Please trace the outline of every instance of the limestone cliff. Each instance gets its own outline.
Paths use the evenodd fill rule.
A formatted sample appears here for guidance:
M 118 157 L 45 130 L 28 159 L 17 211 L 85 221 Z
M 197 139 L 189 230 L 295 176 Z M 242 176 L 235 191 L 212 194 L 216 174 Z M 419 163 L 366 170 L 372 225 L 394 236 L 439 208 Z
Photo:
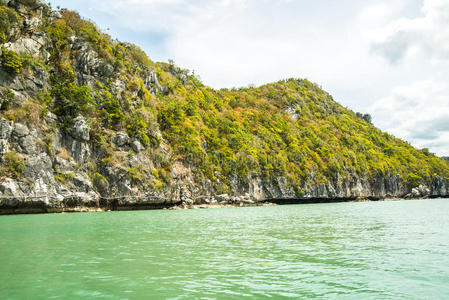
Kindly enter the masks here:
M 0 211 L 5 212 L 33 212 L 79 210 L 86 208 L 145 208 L 164 207 L 182 203 L 250 203 L 268 200 L 287 203 L 297 199 L 327 201 L 363 198 L 378 199 L 389 197 L 437 197 L 449 195 L 449 164 L 425 150 L 417 150 L 406 143 L 376 129 L 366 115 L 356 114 L 333 101 L 331 96 L 307 80 L 291 79 L 260 87 L 217 91 L 203 85 L 193 74 L 170 63 L 154 63 L 136 46 L 115 41 L 73 12 L 66 10 L 55 11 L 43 2 L 35 0 L 3 0 L 0 6 L 0 161 Z

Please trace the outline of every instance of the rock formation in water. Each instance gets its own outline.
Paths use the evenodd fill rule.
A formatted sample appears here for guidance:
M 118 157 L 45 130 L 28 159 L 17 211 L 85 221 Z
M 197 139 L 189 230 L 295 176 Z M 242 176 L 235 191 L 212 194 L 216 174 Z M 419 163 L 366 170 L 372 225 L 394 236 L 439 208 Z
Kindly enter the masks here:
M 417 150 L 405 142 L 379 130 L 372 125 L 370 116 L 353 112 L 341 106 L 317 85 L 303 79 L 288 79 L 258 87 L 215 90 L 206 86 L 192 73 L 170 63 L 154 63 L 137 46 L 116 41 L 73 11 L 51 9 L 46 3 L 36 0 L 2 0 L 0 5 L 0 208 L 4 212 L 58 211 L 105 207 L 109 208 L 160 207 L 181 203 L 250 203 L 267 200 L 287 202 L 297 199 L 317 199 L 324 201 L 365 198 L 445 196 L 449 194 L 449 164 L 426 150 Z

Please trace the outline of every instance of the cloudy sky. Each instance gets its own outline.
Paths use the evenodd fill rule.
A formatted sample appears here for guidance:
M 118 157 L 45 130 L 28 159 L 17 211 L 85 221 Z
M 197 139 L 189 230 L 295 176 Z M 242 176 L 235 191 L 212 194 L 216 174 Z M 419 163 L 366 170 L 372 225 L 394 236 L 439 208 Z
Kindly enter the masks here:
M 153 60 L 162 61 L 173 59 L 178 65 L 195 71 L 205 83 L 215 88 L 246 86 L 250 84 L 258 85 L 290 77 L 307 78 L 319 84 L 334 96 L 338 102 L 356 111 L 371 113 L 376 126 L 408 141 L 419 148 L 426 147 L 438 155 L 449 155 L 449 0 L 239 0 L 50 0 L 52 5 L 77 10 L 83 17 L 95 20 L 98 26 L 120 40 L 132 42 L 142 47 Z

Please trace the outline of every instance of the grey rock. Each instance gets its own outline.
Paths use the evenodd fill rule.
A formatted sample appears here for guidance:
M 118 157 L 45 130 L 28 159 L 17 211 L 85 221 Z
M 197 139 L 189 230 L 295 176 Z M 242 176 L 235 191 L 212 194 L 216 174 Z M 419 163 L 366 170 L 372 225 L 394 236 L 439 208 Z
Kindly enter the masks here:
M 421 196 L 424 197 L 429 196 L 431 192 L 430 189 L 425 186 L 421 185 L 419 185 L 418 189 Z
M 39 178 L 35 181 L 34 182 L 34 188 L 32 194 L 33 194 L 37 196 L 45 196 L 49 194 L 53 194 L 57 191 L 54 190 L 54 184 L 47 184 L 44 180 L 43 178 Z M 43 197 L 43 201 L 47 204 L 50 202 L 46 196 L 44 199 Z
M 23 92 L 12 89 L 11 91 L 13 92 L 14 96 L 14 98 L 12 102 L 11 101 L 11 106 L 19 106 L 26 102 L 28 99 L 28 97 L 25 92 Z M 12 87 L 13 83 L 9 86 Z M 1 77 L 1 73 L 0 76 Z M 1 79 L 0 80 L 1 82 Z
M 410 194 L 412 197 L 420 197 L 421 195 L 421 194 L 418 188 L 413 188 Z
M 59 13 L 61 12 L 56 11 L 52 11 L 50 14 L 50 18 L 53 19 L 61 19 L 62 17 L 63 16 Z
M 113 88 L 114 93 L 117 94 L 121 94 L 124 90 L 125 92 L 126 87 L 126 83 L 122 80 L 121 79 L 117 79 L 114 83 Z
M 19 77 L 20 76 L 12 76 L 14 77 L 9 77 L 10 78 L 9 82 L 9 87 L 13 92 L 16 91 L 20 91 L 22 94 L 25 90 L 25 88 L 23 83 Z
M 71 152 L 72 150 L 72 155 L 75 159 L 77 161 L 81 163 L 83 163 L 87 162 L 88 158 L 90 155 L 90 151 L 89 146 L 87 143 L 74 140 L 72 143 Z
M 73 135 L 75 139 L 79 141 L 83 141 L 87 142 L 90 138 L 89 134 L 90 128 L 86 121 L 85 121 L 83 117 L 80 116 L 75 119 L 75 123 L 73 127 Z
M 19 189 L 17 184 L 14 180 L 7 178 L 7 179 L 0 183 L 0 195 L 5 196 L 18 196 L 19 194 Z M 6 201 L 0 199 L 0 203 L 4 201 Z
M 19 14 L 24 14 L 24 13 L 28 14 L 28 12 L 29 8 L 26 8 L 23 3 L 25 3 L 23 1 L 15 0 L 10 0 L 6 2 L 9 4 L 7 5 L 19 10 Z M 29 2 L 29 4 L 30 6 L 33 11 L 39 11 L 44 7 L 48 5 L 42 0 L 35 0 L 37 1 Z
M 79 191 L 88 192 L 92 190 L 92 184 L 90 181 L 89 177 L 84 173 L 77 173 L 73 179 L 73 181 Z
M 138 153 L 144 150 L 145 150 L 145 148 L 138 140 L 134 140 L 131 144 L 131 148 L 132 148 L 134 152 Z
M 30 38 L 22 38 L 20 39 L 19 39 L 13 43 L 7 43 L 5 44 L 5 48 L 12 50 L 18 53 L 25 53 L 31 56 L 37 56 L 40 54 L 40 50 L 41 46 L 39 43 L 34 40 Z
M 113 138 L 113 143 L 119 147 L 120 147 L 124 146 L 129 143 L 129 137 L 126 133 L 122 132 L 118 132 Z
M 228 194 L 223 194 L 215 196 L 216 200 L 220 203 L 225 202 L 229 202 L 231 198 L 230 198 Z
M 56 156 L 54 160 L 54 165 L 57 170 L 63 173 L 67 173 L 73 171 L 75 166 L 75 164 L 71 159 L 70 161 L 60 157 Z
M 73 39 L 73 45 L 72 49 L 79 52 L 79 54 L 75 63 L 75 69 L 79 72 L 78 77 L 82 84 L 88 84 L 90 87 L 89 81 L 96 81 L 96 77 L 111 75 L 113 71 L 113 67 L 102 60 L 98 56 L 97 52 L 90 48 L 90 46 L 84 41 L 80 39 Z
M 7 121 L 7 120 L 1 117 L 0 118 L 0 139 L 8 139 L 10 136 L 13 128 L 13 124 L 11 121 Z
M 412 189 L 411 191 L 407 196 L 411 198 L 415 198 L 426 197 L 430 195 L 431 194 L 431 190 L 425 186 L 421 185 L 420 185 L 417 187 Z
M 44 195 L 46 196 L 53 195 L 53 196 L 57 194 L 58 186 L 55 181 L 53 174 L 52 162 L 50 157 L 44 152 L 37 155 L 32 155 L 28 157 L 25 172 L 25 177 L 34 184 L 30 185 L 31 190 L 26 194 L 31 195 Z M 24 190 L 28 187 L 22 185 L 21 189 Z M 48 203 L 49 199 L 40 200 Z
M 9 148 L 8 141 L 4 139 L 0 139 L 0 158 L 4 155 L 9 151 Z
M 193 205 L 194 203 L 195 202 L 191 199 L 187 198 L 183 200 L 183 204 L 188 205 Z
M 98 67 L 97 70 L 99 74 L 100 75 L 106 77 L 111 77 L 114 73 L 114 67 L 111 65 L 107 63 L 103 62 L 101 62 Z
M 237 197 L 233 196 L 234 197 L 230 197 L 230 202 L 233 203 L 239 203 L 240 201 L 241 200 Z
M 37 145 L 36 144 L 34 136 L 28 135 L 24 137 L 22 137 L 19 141 L 19 143 L 24 153 L 25 152 L 27 154 L 32 154 L 36 152 Z
M 35 67 L 34 70 L 33 75 L 25 77 L 24 82 L 26 89 L 29 94 L 33 95 L 42 90 L 47 83 L 49 75 L 44 69 L 39 67 Z
M 32 39 L 46 49 L 47 49 L 51 48 L 52 44 L 50 39 L 49 39 L 45 33 L 38 31 L 34 31 L 31 36 L 31 40 Z M 41 51 L 41 55 L 43 54 Z M 42 49 L 41 50 L 42 52 Z
M 25 125 L 20 123 L 16 123 L 14 129 L 13 135 L 19 138 L 22 138 L 29 135 L 30 133 L 28 127 Z
M 13 81 L 16 77 L 11 76 L 11 75 L 1 68 L 0 69 L 0 85 L 3 86 L 9 86 L 10 89 L 12 84 Z
M 432 196 L 445 196 L 449 195 L 449 180 L 446 179 L 441 176 L 437 176 L 432 179 L 432 182 L 430 187 Z
M 299 112 L 301 108 L 300 106 L 293 107 L 289 106 L 291 107 L 287 107 L 285 111 L 292 119 L 292 120 L 297 121 L 299 119 L 300 115 L 298 112 Z
M 147 89 L 153 94 L 155 94 L 158 92 L 162 92 L 163 90 L 163 88 L 158 81 L 156 72 L 153 70 L 149 72 L 149 73 L 144 80 L 144 84 Z
M 27 167 L 25 172 L 26 177 L 30 178 L 34 181 L 39 179 L 43 179 L 45 183 L 50 184 L 54 184 L 52 161 L 50 157 L 44 152 L 43 152 L 35 156 L 30 156 L 27 161 Z
M 51 125 L 56 123 L 57 121 L 57 116 L 53 113 L 49 111 L 48 111 L 45 117 L 45 120 L 48 125 Z

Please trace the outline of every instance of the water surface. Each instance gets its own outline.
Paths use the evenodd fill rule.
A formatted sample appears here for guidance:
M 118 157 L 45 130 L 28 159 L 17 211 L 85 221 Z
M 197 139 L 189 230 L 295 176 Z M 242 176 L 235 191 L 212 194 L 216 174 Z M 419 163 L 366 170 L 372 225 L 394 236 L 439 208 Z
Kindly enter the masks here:
M 449 299 L 449 200 L 439 200 L 344 203 L 177 211 L 168 210 L 74 214 L 22 215 L 0 217 L 0 299 L 81 298 L 118 299 L 181 299 L 202 298 L 206 299 L 277 298 L 410 299 Z

